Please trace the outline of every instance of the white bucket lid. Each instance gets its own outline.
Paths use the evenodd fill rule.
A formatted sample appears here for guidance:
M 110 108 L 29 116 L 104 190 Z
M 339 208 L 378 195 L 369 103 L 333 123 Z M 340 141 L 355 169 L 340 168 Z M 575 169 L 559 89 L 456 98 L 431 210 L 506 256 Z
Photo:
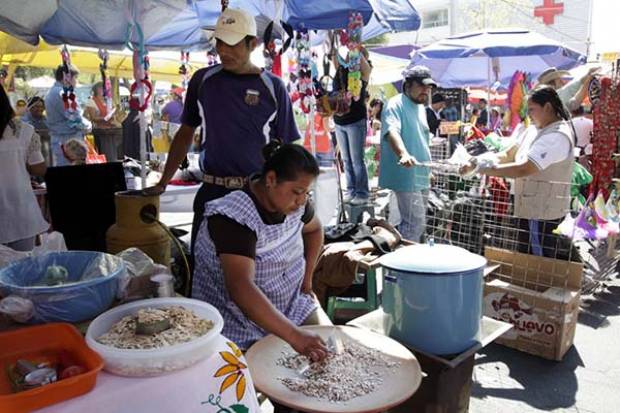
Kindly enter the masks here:
M 381 265 L 387 268 L 399 271 L 420 273 L 443 274 L 463 272 L 481 269 L 486 265 L 487 261 L 484 257 L 470 252 L 460 247 L 442 244 L 419 244 L 401 248 L 391 253 L 384 255 L 380 260 Z

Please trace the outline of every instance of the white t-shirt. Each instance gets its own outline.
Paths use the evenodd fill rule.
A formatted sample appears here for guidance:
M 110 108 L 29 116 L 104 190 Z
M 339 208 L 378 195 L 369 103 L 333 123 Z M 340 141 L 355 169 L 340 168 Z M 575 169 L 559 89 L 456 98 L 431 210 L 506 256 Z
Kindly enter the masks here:
M 582 116 L 571 119 L 574 126 L 577 137 L 577 146 L 582 148 L 586 148 L 590 145 L 591 141 L 591 133 L 593 130 L 593 121 L 583 116 Z
M 521 160 L 525 156 L 537 166 L 541 171 L 556 163 L 563 161 L 572 156 L 570 143 L 563 134 L 556 132 L 551 132 L 545 133 L 537 139 L 538 131 L 533 125 L 524 130 L 518 140 L 519 148 L 520 149 L 517 153 L 517 161 Z
M 47 230 L 49 226 L 43 217 L 30 183 L 30 177 L 25 165 L 35 165 L 45 161 L 39 149 L 38 137 L 35 133 L 34 128 L 30 125 L 17 121 L 15 125 L 15 130 L 10 126 L 6 127 L 0 141 L 0 244 L 12 242 L 32 237 Z

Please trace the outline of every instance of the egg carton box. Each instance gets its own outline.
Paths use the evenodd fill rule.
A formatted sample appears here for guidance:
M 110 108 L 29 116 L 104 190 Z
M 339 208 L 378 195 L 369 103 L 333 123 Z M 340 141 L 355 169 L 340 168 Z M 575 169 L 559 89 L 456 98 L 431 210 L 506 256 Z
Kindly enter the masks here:
M 486 316 L 513 324 L 514 328 L 495 341 L 500 344 L 551 360 L 561 360 L 573 343 L 580 304 L 580 290 L 583 267 L 581 263 L 565 261 L 525 254 L 508 250 L 487 247 L 484 253 L 490 264 L 499 266 L 487 279 L 484 286 L 483 311 Z

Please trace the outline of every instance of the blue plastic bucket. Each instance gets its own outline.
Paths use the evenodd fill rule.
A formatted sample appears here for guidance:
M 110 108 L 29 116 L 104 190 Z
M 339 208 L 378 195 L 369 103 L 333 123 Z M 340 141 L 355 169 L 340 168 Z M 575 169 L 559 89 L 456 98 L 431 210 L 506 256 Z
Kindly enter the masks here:
M 31 300 L 35 311 L 28 322 L 33 323 L 60 322 L 76 322 L 94 318 L 109 308 L 117 295 L 119 277 L 126 274 L 124 262 L 121 258 L 99 252 L 81 251 L 71 251 L 67 252 L 55 252 L 20 260 L 0 270 L 0 294 L 5 297 L 16 296 Z M 68 284 L 53 286 L 38 285 L 45 276 L 47 268 L 52 265 L 65 267 L 68 272 Z M 82 279 L 88 269 L 93 276 L 88 279 Z
M 392 337 L 416 349 L 430 354 L 443 355 L 458 354 L 478 343 L 482 308 L 483 270 L 486 264 L 486 259 L 459 247 L 438 245 L 416 245 L 402 248 L 381 258 L 381 263 L 384 268 L 383 282 L 382 303 L 385 314 L 385 331 Z

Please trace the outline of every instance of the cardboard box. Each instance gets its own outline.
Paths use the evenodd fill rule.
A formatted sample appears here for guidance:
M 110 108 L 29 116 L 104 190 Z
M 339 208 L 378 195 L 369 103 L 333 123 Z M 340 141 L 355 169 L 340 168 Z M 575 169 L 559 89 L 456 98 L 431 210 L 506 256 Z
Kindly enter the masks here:
M 502 249 L 487 247 L 484 252 L 489 262 L 500 266 L 485 282 L 483 306 L 484 315 L 513 324 L 514 328 L 495 341 L 500 344 L 548 359 L 560 361 L 573 343 L 580 302 L 580 293 L 583 264 L 530 255 Z

